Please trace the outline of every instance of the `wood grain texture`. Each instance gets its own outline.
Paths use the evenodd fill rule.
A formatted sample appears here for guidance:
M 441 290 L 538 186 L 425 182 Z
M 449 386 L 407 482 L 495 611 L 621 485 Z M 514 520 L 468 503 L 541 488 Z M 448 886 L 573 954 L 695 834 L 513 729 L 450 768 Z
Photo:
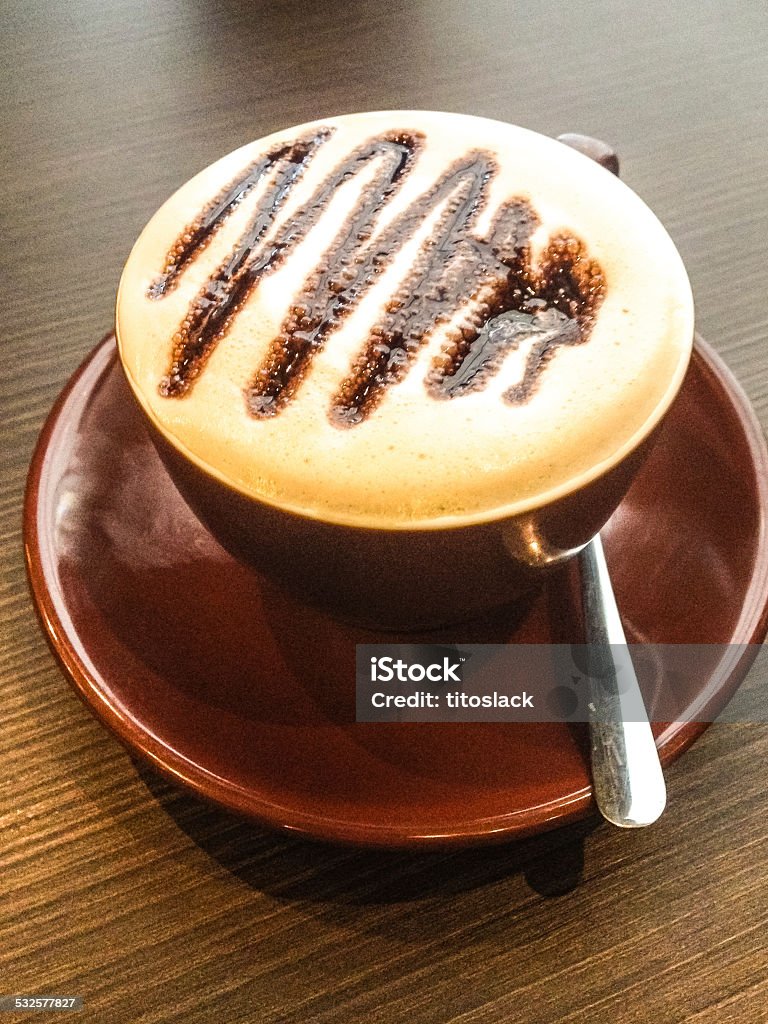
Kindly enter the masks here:
M 701 329 L 738 374 L 765 425 L 768 421 L 764 245 L 768 232 L 768 30 L 762 5 L 738 1 L 521 3 L 454 0 L 238 3 L 195 0 L 77 0 L 56 4 L 4 3 L 0 36 L 2 159 L 0 279 L 2 319 L 0 545 L 2 731 L 0 735 L 0 993 L 53 992 L 84 995 L 83 1021 L 280 1021 L 564 1024 L 568 1022 L 750 1022 L 768 1020 L 768 796 L 765 783 L 768 729 L 756 726 L 715 726 L 669 773 L 669 811 L 654 829 L 628 834 L 592 824 L 488 851 L 423 855 L 362 853 L 273 837 L 185 796 L 130 759 L 71 694 L 40 636 L 27 593 L 21 552 L 20 499 L 32 445 L 53 399 L 75 366 L 110 325 L 119 270 L 140 227 L 173 189 L 217 156 L 281 126 L 352 110 L 411 106 L 463 111 L 509 120 L 549 134 L 580 130 L 607 139 L 622 155 L 623 175 L 666 223 L 690 269 Z

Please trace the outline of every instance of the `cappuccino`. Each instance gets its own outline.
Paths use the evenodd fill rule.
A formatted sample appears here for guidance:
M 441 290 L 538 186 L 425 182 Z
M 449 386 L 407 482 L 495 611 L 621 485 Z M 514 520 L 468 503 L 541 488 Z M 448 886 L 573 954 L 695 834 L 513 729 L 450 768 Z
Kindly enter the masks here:
M 202 470 L 250 498 L 322 521 L 399 530 L 474 522 L 520 514 L 568 494 L 613 467 L 644 439 L 666 411 L 684 376 L 693 340 L 691 293 L 680 257 L 661 224 L 631 190 L 588 158 L 551 139 L 511 125 L 463 115 L 408 111 L 370 113 L 331 118 L 277 133 L 234 152 L 197 175 L 162 206 L 143 231 L 126 264 L 117 300 L 117 331 L 121 357 L 133 391 L 160 434 Z

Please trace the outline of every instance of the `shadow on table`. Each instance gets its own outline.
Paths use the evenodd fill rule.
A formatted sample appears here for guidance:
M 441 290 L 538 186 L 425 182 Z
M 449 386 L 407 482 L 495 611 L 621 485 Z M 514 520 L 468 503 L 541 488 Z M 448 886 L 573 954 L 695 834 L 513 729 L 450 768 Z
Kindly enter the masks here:
M 424 851 L 378 850 L 336 845 L 269 832 L 182 792 L 140 760 L 134 762 L 139 777 L 160 806 L 205 854 L 250 886 L 282 900 L 325 901 L 364 905 L 388 904 L 462 893 L 520 873 L 534 892 L 549 898 L 573 891 L 583 876 L 585 839 L 602 823 L 598 816 L 530 838 L 472 849 Z

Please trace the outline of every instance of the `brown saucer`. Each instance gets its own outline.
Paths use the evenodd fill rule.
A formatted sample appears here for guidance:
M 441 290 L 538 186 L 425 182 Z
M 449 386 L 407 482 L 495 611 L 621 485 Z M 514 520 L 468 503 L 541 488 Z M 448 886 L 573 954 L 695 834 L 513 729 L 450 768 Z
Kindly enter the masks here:
M 109 335 L 75 374 L 48 417 L 29 471 L 24 526 L 31 589 L 48 638 L 79 695 L 124 743 L 197 793 L 262 823 L 329 840 L 395 847 L 467 845 L 517 837 L 585 816 L 593 809 L 582 727 L 553 724 L 355 724 L 354 719 L 354 644 L 378 639 L 295 605 L 224 552 L 190 513 L 163 471 L 126 386 Z M 630 641 L 665 643 L 756 643 L 768 629 L 768 455 L 759 426 L 738 383 L 706 344 L 698 340 L 692 365 L 659 443 L 604 535 L 608 559 Z M 453 642 L 580 642 L 575 565 L 552 581 L 517 619 L 507 612 L 443 636 Z M 750 665 L 748 655 L 725 675 L 720 665 L 691 682 L 690 705 L 718 709 L 732 695 Z M 679 756 L 707 726 L 701 722 L 657 724 L 657 742 L 666 763 Z

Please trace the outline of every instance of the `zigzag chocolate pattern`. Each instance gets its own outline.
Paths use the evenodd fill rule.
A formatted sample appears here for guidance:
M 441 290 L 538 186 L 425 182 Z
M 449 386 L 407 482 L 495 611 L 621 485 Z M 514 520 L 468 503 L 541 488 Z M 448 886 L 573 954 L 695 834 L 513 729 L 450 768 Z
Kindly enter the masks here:
M 534 267 L 529 242 L 540 221 L 527 198 L 512 198 L 499 207 L 484 238 L 473 231 L 498 168 L 491 153 L 475 150 L 458 160 L 384 229 L 376 231 L 378 217 L 415 165 L 424 139 L 416 133 L 392 133 L 371 139 L 340 160 L 298 212 L 276 232 L 274 219 L 316 152 L 333 134 L 328 128 L 315 133 L 280 145 L 252 164 L 214 198 L 171 248 L 162 273 L 147 292 L 150 299 L 162 299 L 238 204 L 266 175 L 270 179 L 243 234 L 198 295 L 174 337 L 170 369 L 159 385 L 162 395 L 175 398 L 187 394 L 249 295 L 269 272 L 284 261 L 322 215 L 337 189 L 373 162 L 375 169 L 314 270 L 301 285 L 282 328 L 244 392 L 248 411 L 257 418 L 275 416 L 293 398 L 332 331 L 350 314 L 426 218 L 435 215 L 433 227 L 376 324 L 370 330 L 330 405 L 330 421 L 341 427 L 356 425 L 373 411 L 389 387 L 403 379 L 418 352 L 438 325 L 458 320 L 440 354 L 433 359 L 424 387 L 434 399 L 450 399 L 483 388 L 499 369 L 507 353 L 529 343 L 522 379 L 502 396 L 512 405 L 526 401 L 535 391 L 546 366 L 560 346 L 585 343 L 607 288 L 602 270 L 579 239 L 561 233 L 551 238 Z

